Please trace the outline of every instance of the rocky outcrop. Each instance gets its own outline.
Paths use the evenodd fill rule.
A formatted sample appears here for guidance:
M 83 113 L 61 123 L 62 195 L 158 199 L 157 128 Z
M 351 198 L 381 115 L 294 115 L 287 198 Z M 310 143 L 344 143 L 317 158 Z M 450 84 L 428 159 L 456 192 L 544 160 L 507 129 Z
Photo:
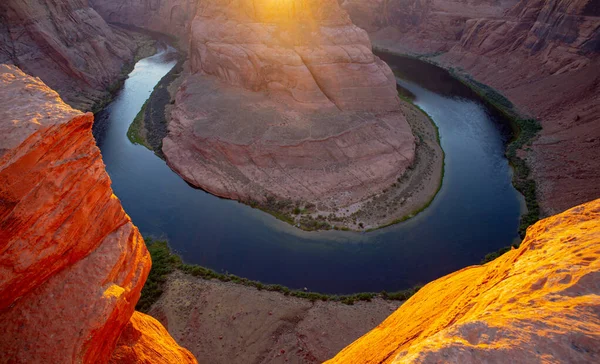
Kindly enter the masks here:
M 394 77 L 389 67 L 371 52 L 371 45 L 366 32 L 353 25 L 335 1 L 298 0 L 281 2 L 269 0 L 259 2 L 246 0 L 226 1 L 212 0 L 199 3 L 196 17 L 191 26 L 190 67 L 192 73 L 182 85 L 177 95 L 168 134 L 163 143 L 163 150 L 170 166 L 189 182 L 220 196 L 248 201 L 261 201 L 270 196 L 286 200 L 325 204 L 332 208 L 346 206 L 380 191 L 394 182 L 414 160 L 414 138 L 404 117 L 400 112 Z
M 492 362 L 513 362 L 518 363 L 543 362 L 582 363 L 595 362 L 600 354 L 600 285 L 600 200 L 595 200 L 539 222 L 528 229 L 526 238 L 518 249 L 514 249 L 486 265 L 468 267 L 432 282 L 425 286 L 382 323 L 370 332 L 347 347 L 328 363 L 416 363 L 449 362 L 469 363 Z
M 600 158 L 597 151 L 600 146 L 600 128 L 598 123 L 600 86 L 600 13 L 597 0 L 531 0 L 490 2 L 483 0 L 459 2 L 411 0 L 407 2 L 396 0 L 376 2 L 361 0 L 343 0 L 342 4 L 355 22 L 368 28 L 374 43 L 378 46 L 405 53 L 430 54 L 442 54 L 434 58 L 436 62 L 469 74 L 476 79 L 499 90 L 513 102 L 523 114 L 528 114 L 540 120 L 543 127 L 539 137 L 527 151 L 521 151 L 533 168 L 533 176 L 537 183 L 540 206 L 546 216 L 600 196 L 600 178 L 597 172 L 600 168 Z
M 123 64 L 133 58 L 134 44 L 124 33 L 108 26 L 104 20 L 89 6 L 86 0 L 67 0 L 58 2 L 46 0 L 8 0 L 0 2 L 0 63 L 14 64 L 29 74 L 39 77 L 49 86 L 59 92 L 63 99 L 71 105 L 88 111 L 95 103 L 106 97 L 108 88 L 118 79 Z
M 189 32 L 189 25 L 196 11 L 197 0 L 89 0 L 90 4 L 107 22 L 131 25 L 167 34 L 173 35 L 178 37 L 183 46 L 187 46 L 186 42 Z
M 31 362 L 59 363 L 82 362 L 102 363 L 109 359 L 121 332 L 128 323 L 151 265 L 144 241 L 112 192 L 109 179 L 91 133 L 93 115 L 75 110 L 62 102 L 58 95 L 39 80 L 28 76 L 14 66 L 0 65 L 0 318 L 4 332 L 0 337 L 0 362 L 20 363 Z
M 139 312 L 134 312 L 129 322 L 121 334 L 120 338 L 109 362 L 114 364 L 137 363 L 196 363 L 194 356 L 187 350 L 180 347 L 161 324 L 155 319 L 149 316 Z

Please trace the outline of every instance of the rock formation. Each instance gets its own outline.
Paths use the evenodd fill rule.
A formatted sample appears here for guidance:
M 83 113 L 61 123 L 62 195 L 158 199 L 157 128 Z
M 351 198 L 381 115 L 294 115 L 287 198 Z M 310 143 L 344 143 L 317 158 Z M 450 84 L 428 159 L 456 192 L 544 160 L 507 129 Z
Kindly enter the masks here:
M 129 323 L 151 264 L 143 239 L 112 192 L 109 179 L 91 133 L 93 115 L 75 110 L 62 102 L 58 95 L 39 80 L 28 76 L 14 66 L 0 65 L 0 314 L 3 332 L 0 336 L 0 363 L 33 363 L 107 362 L 123 329 L 128 325 L 135 325 L 143 337 L 147 332 L 139 329 L 148 318 L 137 316 Z M 189 354 L 169 339 L 160 342 L 173 346 L 167 349 Z
M 428 284 L 373 330 L 343 350 L 328 363 L 430 363 L 447 362 L 466 363 L 499 362 L 529 363 L 536 362 L 581 363 L 596 362 L 600 352 L 600 201 L 595 200 L 539 222 L 530 228 L 521 246 L 482 266 L 467 267 Z
M 199 3 L 196 16 L 191 24 L 190 65 L 192 74 L 183 83 L 177 95 L 168 134 L 163 143 L 163 150 L 170 166 L 189 182 L 220 196 L 248 201 L 262 201 L 269 195 L 279 199 L 324 204 L 331 208 L 346 206 L 379 192 L 393 183 L 414 160 L 415 143 L 409 126 L 400 112 L 394 77 L 389 67 L 371 52 L 371 45 L 366 32 L 353 25 L 347 15 L 334 0 L 254 1 L 244 0 L 228 1 L 211 0 Z
M 14 64 L 27 73 L 39 77 L 49 86 L 59 92 L 63 99 L 73 106 L 88 110 L 107 95 L 106 89 L 118 79 L 123 64 L 133 58 L 134 44 L 125 34 L 108 26 L 95 10 L 89 7 L 86 0 L 67 0 L 58 2 L 46 0 L 4 0 L 0 4 L 0 63 Z
M 176 36 L 181 40 L 187 39 L 189 32 L 189 25 L 196 11 L 195 11 L 198 0 L 89 0 L 90 4 L 107 22 L 131 25 L 159 32 Z M 187 46 L 186 42 L 182 42 L 182 46 Z
M 187 350 L 180 347 L 161 324 L 157 320 L 152 317 L 136 311 L 132 315 L 130 320 L 121 334 L 116 347 L 109 362 L 114 364 L 135 363 L 196 363 L 194 356 Z
M 446 66 L 465 71 L 476 79 L 501 91 L 523 112 L 539 119 L 543 127 L 540 136 L 524 154 L 530 162 L 538 188 L 540 204 L 544 213 L 549 215 L 600 196 L 600 157 L 597 151 L 600 146 L 600 126 L 597 116 L 600 112 L 600 8 L 596 0 L 520 0 L 505 0 L 497 1 L 473 0 L 462 2 L 412 0 L 408 1 L 391 0 L 387 1 L 345 0 L 341 2 L 356 23 L 369 29 L 374 43 L 378 46 L 405 53 L 441 54 L 433 60 Z

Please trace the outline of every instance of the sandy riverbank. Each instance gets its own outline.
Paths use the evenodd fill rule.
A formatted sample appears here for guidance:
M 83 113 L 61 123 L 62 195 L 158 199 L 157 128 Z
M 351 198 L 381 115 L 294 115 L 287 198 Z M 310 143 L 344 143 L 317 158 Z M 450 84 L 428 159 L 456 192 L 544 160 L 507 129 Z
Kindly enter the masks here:
M 341 222 L 343 226 L 347 227 L 353 230 L 366 230 L 375 229 L 391 225 L 413 217 L 429 205 L 441 187 L 443 175 L 444 159 L 444 153 L 440 145 L 437 127 L 429 117 L 416 106 L 404 100 L 401 100 L 401 109 L 417 139 L 416 144 L 415 159 L 411 167 L 395 182 L 380 193 L 347 208 L 334 211 L 319 211 L 312 213 L 313 217 L 324 216 L 334 224 Z

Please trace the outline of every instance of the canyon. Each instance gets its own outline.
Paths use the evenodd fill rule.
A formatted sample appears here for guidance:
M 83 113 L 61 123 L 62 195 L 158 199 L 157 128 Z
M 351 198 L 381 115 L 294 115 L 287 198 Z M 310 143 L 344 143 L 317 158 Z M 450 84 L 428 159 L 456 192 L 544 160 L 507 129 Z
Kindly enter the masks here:
M 62 98 L 73 107 L 84 110 L 88 110 L 103 104 L 110 95 L 109 89 L 118 85 L 123 65 L 133 60 L 140 38 L 117 28 L 109 26 L 100 15 L 83 0 L 69 0 L 58 3 L 44 0 L 32 0 L 22 1 L 10 0 L 0 3 L 0 63 L 15 65 L 27 73 L 41 78 L 48 86 L 59 92 Z
M 388 66 L 371 52 L 371 45 L 366 32 L 356 27 L 334 1 L 263 2 L 259 4 L 241 0 L 232 2 L 208 1 L 199 4 L 196 15 L 190 26 L 189 71 L 176 94 L 162 148 L 169 166 L 188 182 L 218 196 L 261 205 L 282 205 L 276 212 L 315 208 L 314 215 L 344 215 L 343 209 L 365 201 L 395 183 L 415 161 L 415 141 L 410 127 L 401 111 L 394 78 Z M 389 220 L 402 216 L 411 211 L 403 211 Z M 338 227 L 350 227 L 341 220 Z
M 145 356 L 151 361 L 166 357 L 178 358 L 178 362 L 196 362 L 188 351 L 178 346 L 151 317 L 133 311 L 151 266 L 150 257 L 138 229 L 134 226 L 110 188 L 110 181 L 91 133 L 93 115 L 73 109 L 62 101 L 57 93 L 35 78 L 28 76 L 14 66 L 0 65 L 0 201 L 0 289 L 1 293 L 0 310 L 3 332 L 0 338 L 1 363 L 47 362 L 58 363 L 85 362 L 103 363 L 110 359 L 116 346 L 119 357 L 131 358 L 132 363 Z
M 395 363 L 514 361 L 595 362 L 600 354 L 600 190 L 600 127 L 596 121 L 600 106 L 600 17 L 598 1 L 527 1 L 343 0 L 339 8 L 337 1 L 162 1 L 68 0 L 60 2 L 31 0 L 0 3 L 0 64 L 0 91 L 0 318 L 4 329 L 0 339 L 0 363 L 43 362 L 61 363 L 196 362 L 274 362 Z M 76 109 L 88 110 L 109 97 L 111 86 L 122 79 L 122 70 L 148 42 L 146 38 L 106 22 L 131 25 L 176 36 L 190 56 L 179 79 L 173 84 L 168 131 L 162 147 L 169 165 L 188 182 L 220 196 L 259 204 L 275 198 L 302 208 L 314 203 L 318 211 L 333 212 L 369 198 L 394 183 L 414 164 L 419 145 L 412 131 L 411 113 L 420 113 L 397 97 L 396 82 L 388 66 L 371 52 L 371 40 L 378 49 L 419 56 L 450 69 L 469 83 L 475 80 L 494 86 L 514 102 L 520 114 L 538 118 L 544 127 L 534 141 L 518 152 L 531 166 L 543 215 L 554 215 L 532 225 L 520 246 L 486 264 L 468 267 L 428 283 L 402 305 L 377 298 L 351 306 L 332 302 L 312 302 L 235 284 L 202 279 L 177 271 L 169 275 L 161 297 L 146 314 L 134 310 L 152 264 L 143 238 L 115 195 L 91 131 L 95 116 Z
M 502 92 L 517 108 L 519 113 L 537 118 L 541 123 L 542 129 L 535 141 L 519 153 L 527 160 L 538 187 L 538 198 L 543 215 L 548 216 L 600 196 L 599 170 L 600 126 L 596 120 L 600 108 L 600 6 L 596 0 L 568 1 L 516 1 L 512 0 L 456 2 L 452 1 L 392 0 L 383 1 L 343 0 L 342 4 L 356 24 L 368 30 L 373 44 L 380 49 L 425 57 L 430 61 L 453 69 L 458 76 L 487 84 Z

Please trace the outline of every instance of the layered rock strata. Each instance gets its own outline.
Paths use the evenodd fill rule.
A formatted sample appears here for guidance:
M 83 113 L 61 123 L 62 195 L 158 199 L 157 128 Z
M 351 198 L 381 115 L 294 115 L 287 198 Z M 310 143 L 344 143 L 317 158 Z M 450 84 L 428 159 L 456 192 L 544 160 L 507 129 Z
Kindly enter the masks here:
M 0 337 L 0 362 L 21 363 L 30 362 L 65 363 L 76 362 L 97 363 L 108 362 L 121 332 L 129 322 L 152 263 L 143 239 L 112 192 L 109 179 L 91 133 L 93 115 L 75 110 L 63 103 L 57 94 L 38 79 L 29 77 L 14 66 L 0 65 L 0 318 L 4 332 Z
M 429 283 L 378 326 L 343 350 L 328 363 L 421 363 L 444 362 L 476 363 L 487 362 L 541 362 L 584 363 L 595 362 L 600 353 L 600 226 L 600 200 L 595 200 L 539 222 L 529 228 L 521 246 L 485 265 L 468 267 Z
M 184 81 L 177 94 L 169 125 L 169 133 L 163 144 L 163 150 L 170 166 L 189 182 L 220 196 L 234 199 L 264 201 L 269 195 L 284 200 L 320 203 L 334 209 L 359 201 L 391 185 L 414 160 L 415 143 L 409 126 L 400 112 L 394 77 L 389 67 L 371 52 L 371 45 L 366 32 L 353 25 L 345 12 L 332 0 L 259 1 L 239 0 L 231 2 L 213 0 L 200 3 L 191 27 L 190 66 L 192 74 Z
M 597 1 L 587 0 L 536 1 L 528 0 L 504 0 L 497 2 L 480 1 L 458 2 L 413 0 L 408 2 L 393 0 L 387 1 L 343 0 L 342 4 L 356 23 L 370 30 L 373 41 L 377 46 L 404 53 L 436 55 L 435 61 L 460 72 L 464 71 L 476 79 L 499 90 L 513 102 L 521 112 L 539 119 L 543 127 L 539 137 L 523 154 L 528 160 L 537 183 L 541 208 L 545 214 L 549 215 L 600 196 L 600 157 L 597 151 L 600 146 L 600 127 L 598 121 L 600 110 L 600 9 Z
M 131 25 L 167 34 L 173 35 L 178 37 L 182 46 L 187 46 L 186 40 L 189 34 L 189 26 L 194 16 L 198 0 L 89 0 L 90 4 L 107 22 Z
M 67 0 L 58 2 L 46 0 L 4 0 L 0 4 L 0 63 L 14 64 L 27 73 L 41 78 L 49 86 L 60 93 L 64 100 L 73 106 L 86 110 L 107 96 L 107 89 L 118 79 L 122 66 L 133 58 L 135 46 L 131 39 L 119 30 L 109 27 L 96 11 L 89 7 L 87 0 Z

